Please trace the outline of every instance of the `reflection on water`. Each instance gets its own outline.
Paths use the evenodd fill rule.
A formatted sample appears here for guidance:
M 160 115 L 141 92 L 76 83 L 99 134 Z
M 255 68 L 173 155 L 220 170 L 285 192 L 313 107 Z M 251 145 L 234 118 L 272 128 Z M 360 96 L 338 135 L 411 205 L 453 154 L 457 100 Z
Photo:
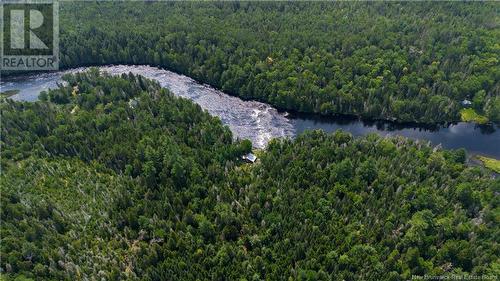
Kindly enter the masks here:
M 444 126 L 426 126 L 411 124 L 400 124 L 392 122 L 382 121 L 366 121 L 351 117 L 319 117 L 301 114 L 293 116 L 294 126 L 296 133 L 300 133 L 306 130 L 315 129 L 321 129 L 327 132 L 332 132 L 341 129 L 351 132 L 355 136 L 361 136 L 370 133 L 377 133 L 384 136 L 399 135 L 414 139 L 419 139 L 428 140 L 435 145 L 441 144 L 443 148 L 453 149 L 464 148 L 471 152 L 500 158 L 500 131 L 494 126 L 486 126 L 461 122 Z
M 236 137 L 243 139 L 250 139 L 256 148 L 263 148 L 272 138 L 281 137 L 290 137 L 309 129 L 321 129 L 330 132 L 340 129 L 351 132 L 355 136 L 365 135 L 369 133 L 377 133 L 383 135 L 400 135 L 410 138 L 428 140 L 435 145 L 441 144 L 445 148 L 453 149 L 464 148 L 471 152 L 500 158 L 500 131 L 493 126 L 482 126 L 462 122 L 445 126 L 425 126 L 414 124 L 401 124 L 383 121 L 368 121 L 353 117 L 340 116 L 332 117 L 324 117 L 311 115 L 297 114 L 286 115 L 264 103 L 252 101 L 244 101 L 236 97 L 230 96 L 209 86 L 201 84 L 186 76 L 150 66 L 130 66 L 119 65 L 115 66 L 104 66 L 98 68 L 113 74 L 119 74 L 131 72 L 157 81 L 176 95 L 192 100 L 213 115 L 219 117 L 223 123 L 228 125 Z M 56 87 L 63 74 L 83 71 L 87 68 L 77 68 L 64 71 L 23 76 L 11 77 L 0 82 L 1 91 L 17 89 L 21 91 L 16 95 L 12 96 L 13 99 L 35 101 L 40 91 Z

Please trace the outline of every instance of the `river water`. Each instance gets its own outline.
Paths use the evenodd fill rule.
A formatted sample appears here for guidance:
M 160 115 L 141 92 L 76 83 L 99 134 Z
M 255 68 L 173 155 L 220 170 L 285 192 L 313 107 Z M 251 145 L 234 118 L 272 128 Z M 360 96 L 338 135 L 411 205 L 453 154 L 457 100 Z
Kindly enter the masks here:
M 355 136 L 361 136 L 370 133 L 377 133 L 383 135 L 401 135 L 409 138 L 427 140 L 434 145 L 440 145 L 444 148 L 451 149 L 464 148 L 472 153 L 494 157 L 500 160 L 500 132 L 498 128 L 481 126 L 462 122 L 439 128 L 420 127 L 415 125 L 401 125 L 390 122 L 375 122 L 363 121 L 356 118 L 340 117 L 320 117 L 309 115 L 300 115 L 283 113 L 264 103 L 253 101 L 244 101 L 236 97 L 230 96 L 207 85 L 203 85 L 188 77 L 166 70 L 143 65 L 135 66 L 118 65 L 98 67 L 103 71 L 113 74 L 119 74 L 131 72 L 157 81 L 176 95 L 192 100 L 213 115 L 219 117 L 224 124 L 228 125 L 236 137 L 242 139 L 250 139 L 256 148 L 263 148 L 272 138 L 283 137 L 292 137 L 306 130 L 313 129 L 321 129 L 330 132 L 340 129 L 350 132 Z M 35 101 L 40 91 L 56 87 L 63 74 L 84 71 L 85 67 L 62 71 L 12 77 L 0 81 L 1 92 L 19 89 L 19 93 L 10 98 L 17 100 Z

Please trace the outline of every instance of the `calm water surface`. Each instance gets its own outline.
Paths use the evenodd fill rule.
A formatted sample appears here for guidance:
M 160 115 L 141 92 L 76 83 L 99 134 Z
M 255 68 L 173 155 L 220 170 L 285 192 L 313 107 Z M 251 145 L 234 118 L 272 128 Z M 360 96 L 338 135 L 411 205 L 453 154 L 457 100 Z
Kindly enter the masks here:
M 500 133 L 499 128 L 479 126 L 474 124 L 461 122 L 442 128 L 428 128 L 408 125 L 404 126 L 388 122 L 367 122 L 355 118 L 337 117 L 326 118 L 308 115 L 301 115 L 281 113 L 271 106 L 264 103 L 253 101 L 244 101 L 236 97 L 230 96 L 207 85 L 201 84 L 186 76 L 162 69 L 148 66 L 133 66 L 117 65 L 98 67 L 102 70 L 114 74 L 131 73 L 143 75 L 148 78 L 157 80 L 161 85 L 177 95 L 194 101 L 211 114 L 220 118 L 223 123 L 229 126 L 235 136 L 242 139 L 250 139 L 256 148 L 263 148 L 272 138 L 281 137 L 292 137 L 306 130 L 313 129 L 322 129 L 329 133 L 339 129 L 350 132 L 355 136 L 361 136 L 370 133 L 377 133 L 383 135 L 401 135 L 409 138 L 427 140 L 434 145 L 440 145 L 444 148 L 452 149 L 465 148 L 470 152 L 494 157 L 500 160 Z M 69 70 L 48 73 L 11 77 L 0 82 L 1 91 L 16 90 L 20 92 L 10 98 L 17 100 L 36 101 L 40 91 L 56 87 L 63 74 L 83 71 L 87 68 L 78 68 Z

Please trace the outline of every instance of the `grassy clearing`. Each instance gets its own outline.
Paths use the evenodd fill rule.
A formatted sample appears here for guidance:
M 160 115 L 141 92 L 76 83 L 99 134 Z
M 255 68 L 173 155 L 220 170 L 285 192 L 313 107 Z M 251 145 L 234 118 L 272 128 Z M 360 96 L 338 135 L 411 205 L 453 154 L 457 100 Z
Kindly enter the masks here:
M 488 118 L 484 116 L 477 113 L 474 109 L 470 108 L 465 108 L 467 109 L 462 109 L 460 112 L 461 116 L 461 120 L 465 122 L 475 122 L 479 124 L 484 124 L 488 122 L 489 120 Z
M 498 173 L 500 173 L 500 160 L 495 159 L 482 156 L 478 156 L 478 159 L 482 161 L 485 166 L 486 167 Z

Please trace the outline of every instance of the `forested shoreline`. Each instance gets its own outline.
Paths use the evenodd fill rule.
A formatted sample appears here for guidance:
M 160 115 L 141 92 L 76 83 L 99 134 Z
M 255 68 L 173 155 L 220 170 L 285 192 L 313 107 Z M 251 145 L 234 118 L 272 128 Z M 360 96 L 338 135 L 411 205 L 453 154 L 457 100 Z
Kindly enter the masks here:
M 85 3 L 63 2 L 61 6 L 61 66 L 66 67 L 112 64 L 147 64 L 158 66 L 184 74 L 244 99 L 255 99 L 269 103 L 280 109 L 328 115 L 345 114 L 403 122 L 435 123 L 461 120 L 462 100 L 471 100 L 472 108 L 481 119 L 500 123 L 500 57 L 498 18 L 500 7 L 498 3 L 371 3 L 363 2 L 307 3 L 263 2 L 175 3 L 155 2 Z
M 234 2 L 202 3 L 154 2 L 62 2 L 61 7 L 61 68 L 115 64 L 145 64 L 162 67 L 188 76 L 241 98 L 263 101 L 283 110 L 326 115 L 354 115 L 369 119 L 390 120 L 401 123 L 413 122 L 431 124 L 464 121 L 500 123 L 500 49 L 497 43 L 500 39 L 498 24 L 500 9 L 499 3 L 398 3 L 338 2 L 334 3 Z M 465 99 L 471 102 L 471 107 L 461 105 Z
M 30 103 L 5 100 L 0 103 L 1 123 L 1 174 L 0 277 L 6 280 L 78 280 L 83 279 L 132 280 L 408 280 L 413 275 L 454 275 L 499 276 L 499 204 L 500 180 L 492 179 L 482 168 L 465 166 L 466 152 L 442 150 L 402 137 L 381 137 L 374 134 L 357 139 L 342 131 L 330 134 L 315 130 L 301 135 L 294 140 L 278 139 L 271 142 L 255 164 L 245 164 L 240 157 L 251 150 L 251 142 L 233 140 L 230 130 L 191 101 L 176 97 L 153 81 L 134 75 L 110 76 L 93 69 L 85 73 L 66 75 L 60 87 L 40 95 L 40 101 Z
M 84 72 L 65 75 L 58 87 L 41 93 L 37 102 L 13 101 L 7 92 L 0 98 L 0 221 L 0 280 L 343 280 L 404 281 L 419 275 L 491 279 L 500 276 L 500 181 L 482 167 L 468 167 L 466 150 L 444 150 L 424 142 L 401 137 L 382 137 L 374 133 L 358 138 L 344 132 L 305 131 L 294 139 L 273 139 L 264 150 L 252 151 L 251 141 L 235 139 L 227 126 L 192 101 L 177 97 L 155 81 L 132 73 L 113 76 L 94 68 Z M 287 111 L 320 115 L 355 115 L 363 118 L 432 124 L 470 120 L 500 124 L 500 4 L 495 2 L 468 3 L 448 2 L 155 2 L 95 2 L 61 1 L 60 6 L 60 44 L 62 68 L 116 64 L 152 65 L 181 73 L 243 99 L 260 100 Z M 242 157 L 251 151 L 258 156 L 256 163 L 246 163 Z M 499 169 L 498 162 L 481 158 L 492 169 Z

